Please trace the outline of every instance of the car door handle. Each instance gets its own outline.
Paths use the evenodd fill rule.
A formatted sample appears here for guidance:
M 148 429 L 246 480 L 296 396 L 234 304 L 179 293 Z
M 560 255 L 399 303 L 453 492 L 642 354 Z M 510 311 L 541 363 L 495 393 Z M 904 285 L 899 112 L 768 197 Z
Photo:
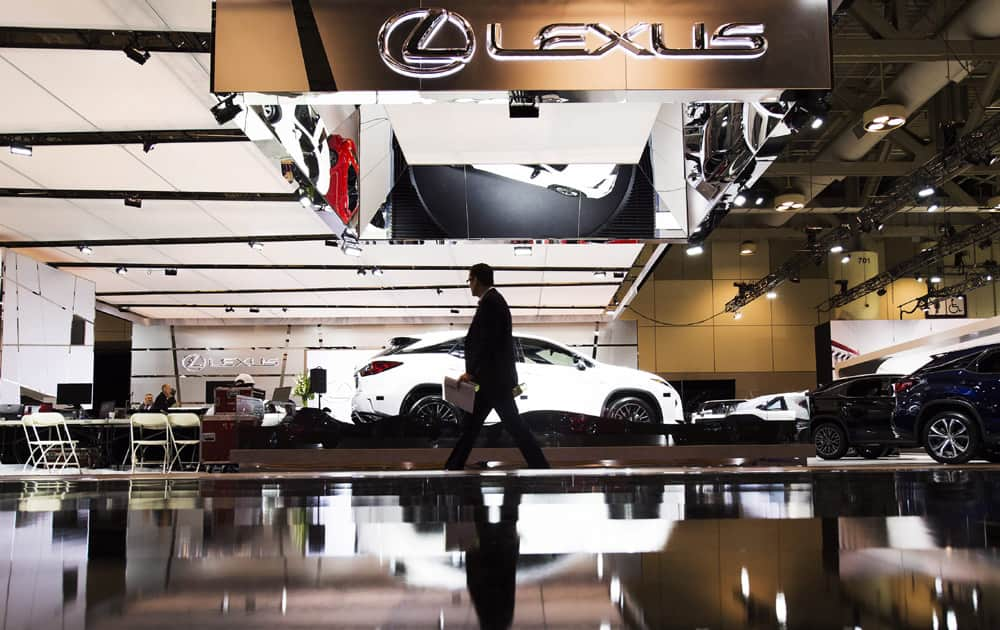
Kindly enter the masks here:
M 528 398 L 528 396 L 526 395 L 522 395 L 518 397 L 520 398 L 518 399 L 523 400 L 527 400 Z

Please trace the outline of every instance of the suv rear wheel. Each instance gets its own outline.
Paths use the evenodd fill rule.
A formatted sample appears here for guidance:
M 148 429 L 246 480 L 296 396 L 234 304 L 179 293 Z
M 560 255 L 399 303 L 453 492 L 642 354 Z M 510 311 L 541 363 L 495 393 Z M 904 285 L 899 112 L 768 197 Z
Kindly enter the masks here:
M 847 436 L 844 430 L 837 424 L 830 422 L 826 422 L 816 427 L 813 431 L 813 440 L 817 455 L 823 459 L 832 460 L 838 459 L 844 456 L 847 451 L 849 446 Z
M 944 411 L 934 416 L 928 421 L 923 430 L 923 443 L 928 454 L 938 462 L 948 464 L 960 464 L 968 462 L 980 449 L 980 440 L 977 428 L 973 420 L 963 413 L 958 411 Z
M 409 414 L 415 417 L 424 424 L 429 426 L 437 424 L 450 424 L 457 425 L 461 418 L 461 412 L 452 405 L 437 395 L 428 395 L 420 398 L 410 407 Z

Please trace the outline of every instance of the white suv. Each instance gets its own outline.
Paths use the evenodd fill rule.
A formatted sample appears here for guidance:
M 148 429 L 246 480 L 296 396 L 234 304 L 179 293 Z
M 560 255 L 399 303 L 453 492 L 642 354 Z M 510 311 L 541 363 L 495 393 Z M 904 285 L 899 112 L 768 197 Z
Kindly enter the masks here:
M 521 413 L 546 411 L 565 412 L 610 417 L 637 422 L 675 424 L 683 418 L 680 398 L 673 386 L 655 374 L 596 362 L 548 339 L 514 333 L 518 378 L 526 386 L 516 402 Z M 445 376 L 456 378 L 464 372 L 464 337 L 451 332 L 393 338 L 389 347 L 355 373 L 356 393 L 353 400 L 353 412 L 360 421 L 371 417 L 410 414 L 427 421 L 457 422 L 462 413 L 442 399 L 442 384 Z M 495 413 L 487 420 L 497 421 Z

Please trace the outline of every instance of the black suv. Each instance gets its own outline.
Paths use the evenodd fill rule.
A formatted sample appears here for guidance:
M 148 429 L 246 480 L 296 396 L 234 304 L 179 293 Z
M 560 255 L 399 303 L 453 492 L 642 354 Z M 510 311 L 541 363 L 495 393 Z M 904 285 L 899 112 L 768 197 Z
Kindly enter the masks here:
M 895 384 L 896 402 L 893 424 L 894 433 L 904 442 L 923 446 L 931 457 L 941 463 L 960 464 L 978 456 L 993 462 L 1000 462 L 1000 344 L 951 351 L 934 356 L 929 363 Z
M 862 457 L 873 459 L 886 455 L 891 448 L 887 445 L 895 441 L 891 426 L 891 420 L 894 409 L 893 384 L 902 377 L 898 375 L 868 375 L 837 380 L 808 394 L 810 405 L 809 434 L 816 448 L 817 455 L 824 459 L 837 459 L 844 456 L 851 446 Z

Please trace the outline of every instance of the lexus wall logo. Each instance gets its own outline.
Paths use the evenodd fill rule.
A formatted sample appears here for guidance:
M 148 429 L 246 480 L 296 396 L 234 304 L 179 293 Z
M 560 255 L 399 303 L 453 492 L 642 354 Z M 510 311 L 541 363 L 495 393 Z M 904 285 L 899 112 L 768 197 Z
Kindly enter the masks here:
M 254 357 L 234 357 L 212 358 L 196 353 L 192 353 L 184 356 L 181 360 L 181 367 L 185 370 L 191 372 L 201 372 L 209 368 L 233 369 L 242 368 L 275 367 L 280 366 L 280 360 L 276 358 Z
M 691 46 L 686 48 L 671 48 L 666 41 L 663 23 L 639 22 L 621 33 L 603 23 L 559 23 L 546 25 L 539 29 L 530 48 L 504 48 L 502 24 L 490 23 L 486 30 L 486 46 L 489 56 L 496 61 L 562 61 L 600 59 L 619 50 L 639 60 L 673 59 L 682 60 L 750 60 L 760 58 L 767 52 L 768 42 L 764 36 L 765 25 L 761 23 L 725 23 L 709 35 L 701 22 L 693 24 Z M 457 13 L 439 8 L 424 8 L 403 11 L 389 18 L 382 26 L 378 35 L 378 49 L 383 62 L 396 73 L 413 78 L 442 78 L 459 72 L 474 58 L 477 46 L 474 30 L 468 20 Z M 434 42 L 448 26 L 455 28 L 465 44 L 457 48 L 434 47 Z M 403 26 L 411 29 L 401 43 L 392 35 Z

